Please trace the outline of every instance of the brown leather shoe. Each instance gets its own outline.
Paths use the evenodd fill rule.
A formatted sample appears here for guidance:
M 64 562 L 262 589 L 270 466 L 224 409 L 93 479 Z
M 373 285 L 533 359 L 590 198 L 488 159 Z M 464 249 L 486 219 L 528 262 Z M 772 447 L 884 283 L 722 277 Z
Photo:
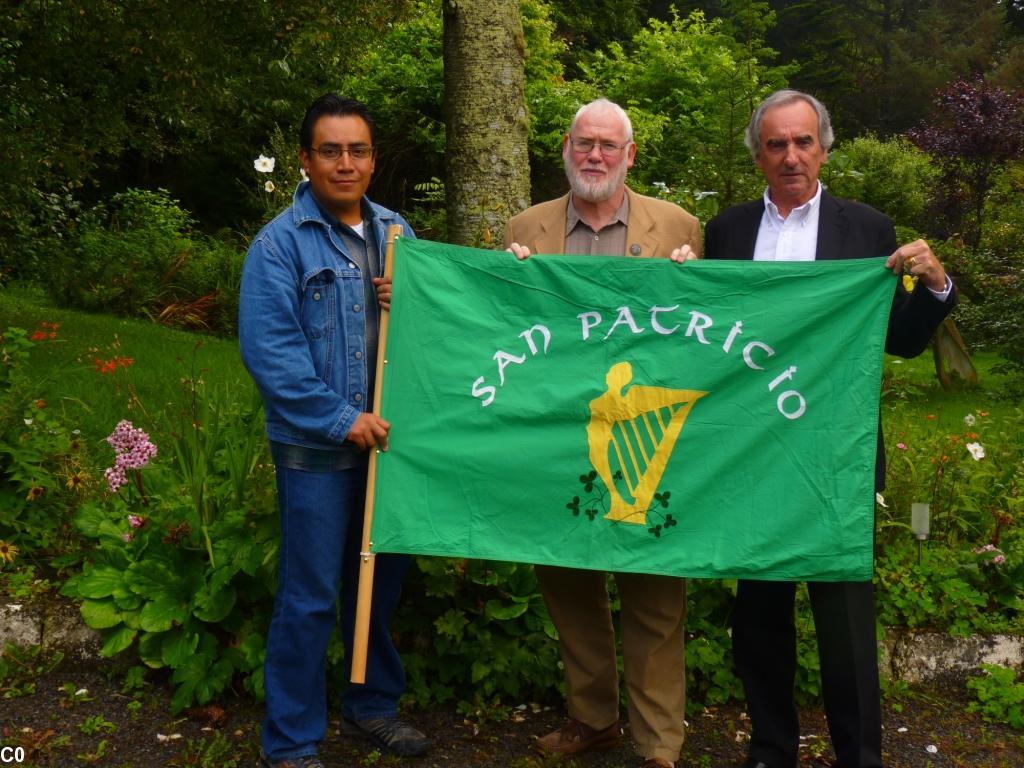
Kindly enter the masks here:
M 660 757 L 652 757 L 646 759 L 641 768 L 675 768 L 675 764 L 672 762 Z
M 577 720 L 570 718 L 561 728 L 555 731 L 537 739 L 536 745 L 538 750 L 544 754 L 565 756 L 577 754 L 593 749 L 608 748 L 617 744 L 622 734 L 622 729 L 618 721 L 605 729 L 597 730 Z

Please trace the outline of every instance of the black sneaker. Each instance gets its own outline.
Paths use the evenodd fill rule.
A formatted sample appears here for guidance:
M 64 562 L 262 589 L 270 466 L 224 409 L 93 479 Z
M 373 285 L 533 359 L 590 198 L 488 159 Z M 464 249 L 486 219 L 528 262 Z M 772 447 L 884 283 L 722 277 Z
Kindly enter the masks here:
M 314 755 L 285 759 L 278 761 L 271 761 L 261 748 L 259 755 L 259 759 L 258 768 L 324 768 L 323 763 Z
M 418 730 L 396 716 L 395 716 L 357 721 L 343 716 L 341 731 L 346 735 L 366 738 L 378 747 L 400 756 L 420 756 L 432 746 L 431 740 Z

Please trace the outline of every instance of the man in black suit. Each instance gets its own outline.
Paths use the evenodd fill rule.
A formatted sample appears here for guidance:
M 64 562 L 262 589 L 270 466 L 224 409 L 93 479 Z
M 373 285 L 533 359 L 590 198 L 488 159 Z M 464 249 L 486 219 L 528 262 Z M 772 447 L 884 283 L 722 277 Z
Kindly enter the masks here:
M 957 299 L 953 285 L 927 243 L 921 239 L 898 248 L 892 220 L 868 206 L 829 195 L 817 178 L 834 138 L 826 108 L 810 95 L 786 89 L 772 94 L 754 111 L 744 139 L 768 184 L 763 198 L 727 209 L 706 225 L 706 258 L 780 261 L 859 258 L 888 255 L 886 266 L 898 274 L 906 270 L 919 280 L 911 293 L 898 283 L 888 325 L 885 351 L 908 358 L 920 354 Z M 881 712 L 872 582 L 807 583 L 815 621 L 826 713 L 839 768 L 881 768 Z M 798 759 L 799 727 L 794 699 L 796 640 L 794 621 L 795 582 L 739 581 L 733 621 L 733 649 L 737 670 L 744 686 L 753 730 L 745 768 L 795 768 Z M 885 460 L 880 431 L 876 468 L 876 489 L 883 488 Z

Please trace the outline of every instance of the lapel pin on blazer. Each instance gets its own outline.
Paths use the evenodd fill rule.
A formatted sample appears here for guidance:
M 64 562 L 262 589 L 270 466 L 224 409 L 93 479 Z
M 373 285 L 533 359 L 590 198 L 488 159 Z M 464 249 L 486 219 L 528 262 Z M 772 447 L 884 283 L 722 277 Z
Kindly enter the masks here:
M 635 243 L 630 246 L 630 254 L 634 256 L 639 256 L 641 252 L 641 246 Z

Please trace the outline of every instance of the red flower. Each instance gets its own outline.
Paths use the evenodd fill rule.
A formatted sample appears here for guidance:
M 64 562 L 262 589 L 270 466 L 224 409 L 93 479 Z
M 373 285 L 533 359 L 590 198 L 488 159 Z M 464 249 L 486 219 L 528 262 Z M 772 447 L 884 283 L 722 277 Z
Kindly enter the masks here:
M 59 327 L 59 323 L 40 322 L 40 328 L 32 333 L 30 337 L 31 341 L 35 342 L 47 340 L 55 340 L 57 336 L 57 330 Z
M 126 368 L 134 364 L 134 360 L 131 358 L 117 356 L 109 360 L 103 360 L 98 358 L 94 359 L 94 370 L 102 375 L 111 374 L 115 373 L 119 367 Z

